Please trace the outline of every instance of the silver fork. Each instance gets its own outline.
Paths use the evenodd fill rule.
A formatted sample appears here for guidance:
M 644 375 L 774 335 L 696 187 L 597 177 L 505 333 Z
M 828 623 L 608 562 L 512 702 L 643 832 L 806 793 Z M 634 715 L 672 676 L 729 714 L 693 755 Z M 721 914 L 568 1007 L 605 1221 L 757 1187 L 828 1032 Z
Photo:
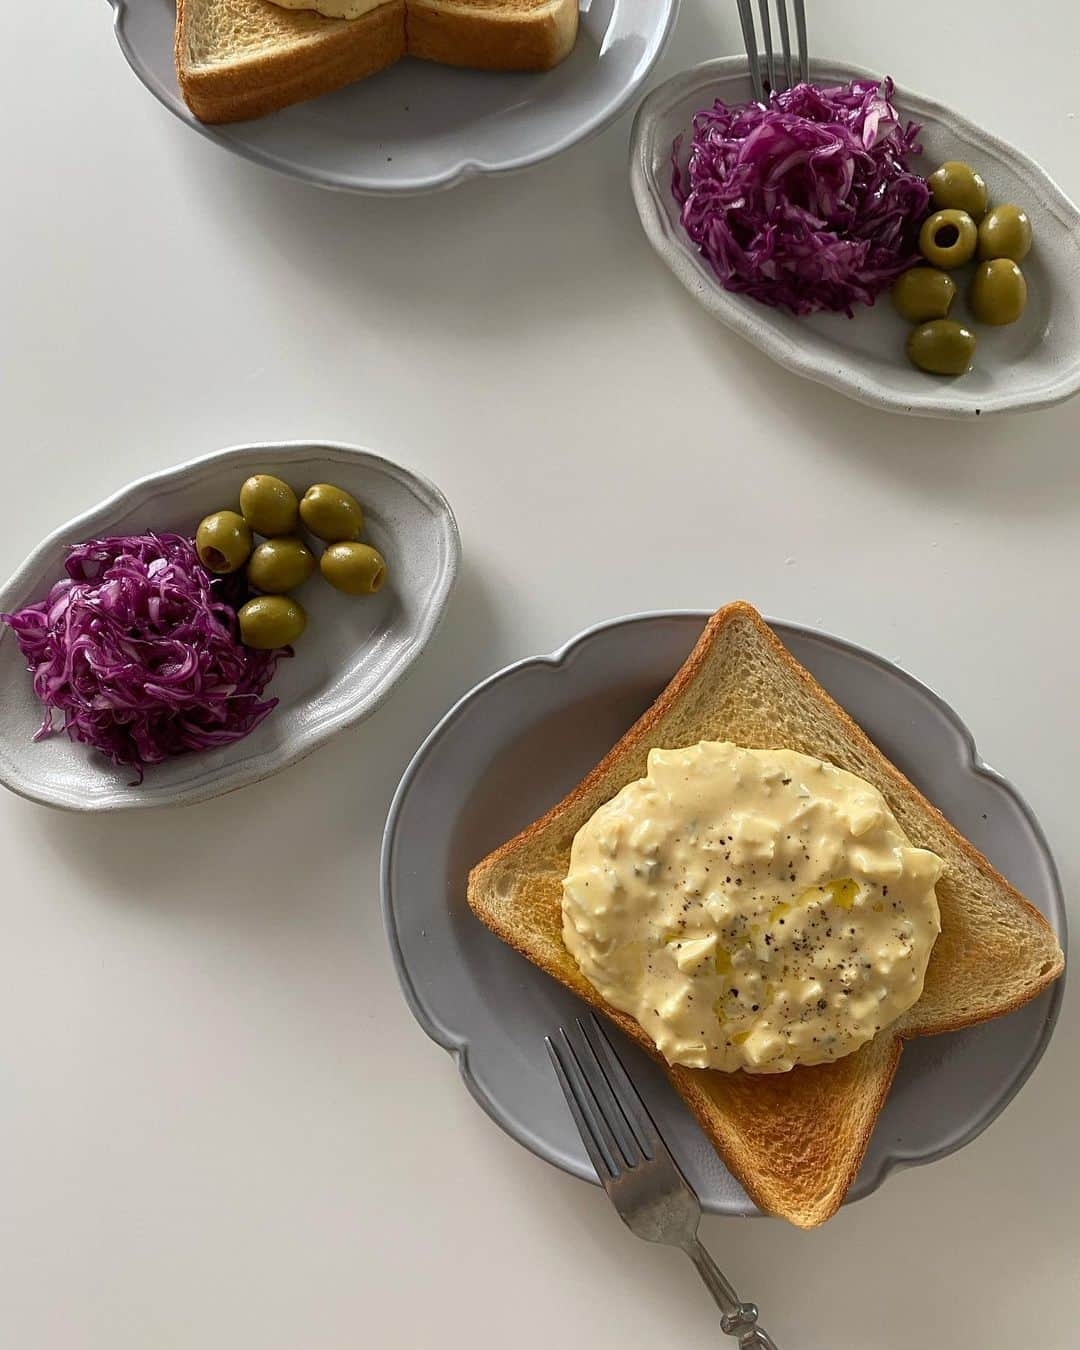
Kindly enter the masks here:
M 667 1148 L 651 1116 L 596 1018 L 590 1014 L 586 1021 L 577 1018 L 577 1034 L 560 1027 L 555 1036 L 544 1038 L 554 1069 L 587 1152 L 601 1182 L 623 1221 L 635 1235 L 650 1242 L 678 1247 L 690 1257 L 720 1309 L 722 1331 L 736 1339 L 740 1350 L 777 1350 L 773 1341 L 757 1323 L 757 1305 L 741 1301 L 699 1240 L 700 1202 Z
M 777 17 L 781 40 L 784 82 L 778 83 L 772 41 L 769 0 L 757 0 L 762 32 L 761 55 L 759 51 L 750 0 L 736 0 L 749 64 L 754 96 L 758 102 L 765 102 L 767 94 L 760 55 L 764 56 L 769 91 L 778 92 L 791 87 L 795 82 L 792 58 L 787 0 L 776 0 Z M 804 0 L 793 0 L 793 4 L 798 45 L 799 80 L 806 83 L 809 79 L 809 63 Z

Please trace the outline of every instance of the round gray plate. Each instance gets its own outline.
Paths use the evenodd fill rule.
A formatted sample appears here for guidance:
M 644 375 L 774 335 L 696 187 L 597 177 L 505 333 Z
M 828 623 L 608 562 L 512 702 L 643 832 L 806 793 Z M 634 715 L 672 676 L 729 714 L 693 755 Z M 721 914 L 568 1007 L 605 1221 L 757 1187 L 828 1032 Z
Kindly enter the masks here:
M 226 149 L 291 176 L 328 188 L 377 193 L 420 192 L 449 186 L 481 174 L 518 169 L 542 161 L 605 127 L 628 105 L 659 58 L 675 20 L 679 0 L 582 0 L 581 30 L 574 52 L 555 70 L 539 74 L 505 74 L 453 69 L 411 59 L 341 90 L 257 120 L 216 127 L 202 125 L 185 106 L 176 83 L 173 52 L 175 0 L 112 0 L 117 38 L 129 64 L 151 93 L 182 121 Z
M 404 995 L 429 1036 L 456 1055 L 467 1088 L 500 1126 L 534 1153 L 576 1176 L 595 1181 L 543 1049 L 543 1036 L 582 1011 L 577 999 L 489 933 L 471 914 L 464 899 L 469 866 L 553 805 L 587 772 L 659 693 L 696 641 L 708 615 L 675 611 L 623 619 L 588 630 L 555 655 L 529 659 L 503 670 L 472 690 L 435 728 L 404 775 L 388 817 L 382 857 L 382 905 Z M 957 715 L 924 685 L 880 658 L 847 643 L 794 625 L 772 625 L 789 649 L 849 711 L 881 748 L 1044 913 L 1065 945 L 1065 910 L 1057 871 L 1042 831 L 1018 792 L 979 760 L 970 734 Z M 997 1116 L 1030 1074 L 1050 1038 L 1062 996 L 1062 981 L 1019 1012 L 964 1032 L 914 1040 L 906 1046 L 897 1076 L 848 1201 L 871 1194 L 893 1168 L 932 1161 L 968 1143 Z M 627 1064 L 707 1210 L 734 1216 L 756 1212 L 653 1062 L 624 1040 Z

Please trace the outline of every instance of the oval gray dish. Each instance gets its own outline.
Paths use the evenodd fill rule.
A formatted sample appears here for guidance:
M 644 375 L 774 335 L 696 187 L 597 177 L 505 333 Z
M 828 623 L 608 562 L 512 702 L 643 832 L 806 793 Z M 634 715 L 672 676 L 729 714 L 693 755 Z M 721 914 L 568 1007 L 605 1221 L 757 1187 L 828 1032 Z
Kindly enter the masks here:
M 659 58 L 675 23 L 679 0 L 583 0 L 578 42 L 570 56 L 554 70 L 542 73 L 495 73 L 451 68 L 409 58 L 367 80 L 257 120 L 213 127 L 197 121 L 184 102 L 177 87 L 173 50 L 175 0 L 111 0 L 116 35 L 123 55 L 146 88 L 183 123 L 227 150 L 289 176 L 326 188 L 369 193 L 415 193 L 450 187 L 472 177 L 521 169 L 545 160 L 605 128 L 630 103 Z
M 883 295 L 872 308 L 858 307 L 854 319 L 827 313 L 801 318 L 725 290 L 682 227 L 672 188 L 672 143 L 682 134 L 681 165 L 685 168 L 692 116 L 718 99 L 739 104 L 752 97 L 745 56 L 710 61 L 673 77 L 650 92 L 636 114 L 631 140 L 630 182 L 641 222 L 654 249 L 686 289 L 713 316 L 788 369 L 868 405 L 895 412 L 937 417 L 960 417 L 1048 406 L 1072 396 L 1080 384 L 1080 211 L 1034 160 L 936 101 L 897 86 L 893 100 L 902 118 L 920 123 L 924 151 L 913 167 L 924 174 L 946 159 L 965 159 L 980 169 L 987 181 L 992 202 L 1016 202 L 1030 210 L 1036 244 L 1023 266 L 1028 282 L 1028 307 L 1019 322 L 998 330 L 975 324 L 978 343 L 973 369 L 958 379 L 931 376 L 911 366 L 904 351 L 910 329 Z M 813 80 L 824 85 L 879 78 L 881 73 L 830 61 L 812 64 Z M 950 316 L 970 321 L 963 299 L 958 297 Z M 956 274 L 965 288 L 970 267 Z
M 333 482 L 352 492 L 365 507 L 365 537 L 387 557 L 388 581 L 376 596 L 356 599 L 335 592 L 316 575 L 297 592 L 310 617 L 294 657 L 281 662 L 266 692 L 280 703 L 250 735 L 232 745 L 177 757 L 148 769 L 142 785 L 131 786 L 132 772 L 112 766 L 101 756 L 59 733 L 34 742 L 43 713 L 11 629 L 0 625 L 0 782 L 21 795 L 44 804 L 83 812 L 193 803 L 254 783 L 302 758 L 339 731 L 373 714 L 420 654 L 440 620 L 457 573 L 461 547 L 454 515 L 442 493 L 423 477 L 368 451 L 338 443 L 282 442 L 233 447 L 142 478 L 55 531 L 37 547 L 0 592 L 0 613 L 40 600 L 63 572 L 69 546 L 95 537 L 160 530 L 190 535 L 204 514 L 236 503 L 243 478 L 257 471 L 273 471 L 301 490 L 315 482 Z
M 447 714 L 417 752 L 396 793 L 387 822 L 382 855 L 382 901 L 391 948 L 406 998 L 425 1032 L 455 1056 L 465 1085 L 496 1123 L 534 1153 L 577 1177 L 596 1182 L 544 1052 L 543 1036 L 582 1011 L 575 997 L 498 940 L 470 913 L 464 894 L 470 865 L 544 812 L 578 782 L 659 693 L 693 646 L 708 615 L 671 612 L 636 616 L 591 628 L 558 652 L 513 664 L 476 687 Z M 1065 909 L 1056 867 L 1041 829 L 1017 790 L 980 760 L 967 727 L 941 699 L 904 671 L 849 643 L 794 625 L 775 622 L 775 630 L 793 653 L 945 814 L 1042 910 L 1065 946 Z M 933 1161 L 967 1144 L 1000 1113 L 1031 1073 L 1051 1035 L 1064 990 L 1062 981 L 1015 1014 L 961 1032 L 908 1042 L 897 1076 L 848 1201 L 871 1194 L 895 1168 Z M 651 1059 L 623 1040 L 628 1065 L 708 1211 L 728 1215 L 757 1213 Z

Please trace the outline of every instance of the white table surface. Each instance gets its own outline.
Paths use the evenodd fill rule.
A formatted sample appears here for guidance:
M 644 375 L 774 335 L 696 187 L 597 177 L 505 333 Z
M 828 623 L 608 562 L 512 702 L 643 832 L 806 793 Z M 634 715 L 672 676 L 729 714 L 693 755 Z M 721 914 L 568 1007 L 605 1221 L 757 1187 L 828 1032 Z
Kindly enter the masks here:
M 0 802 L 0 1344 L 26 1350 L 280 1350 L 711 1346 L 721 1344 L 713 1310 L 688 1262 L 627 1235 L 598 1192 L 551 1169 L 505 1138 L 460 1087 L 452 1061 L 416 1027 L 397 988 L 378 911 L 377 860 L 382 819 L 402 768 L 433 720 L 479 676 L 620 612 L 749 598 L 767 613 L 825 627 L 904 663 L 962 710 L 985 755 L 1027 793 L 1055 845 L 1068 891 L 1080 881 L 1076 820 L 1080 400 L 1046 412 L 963 425 L 886 417 L 788 375 L 710 321 L 653 258 L 630 205 L 625 166 L 628 120 L 527 176 L 477 183 L 425 201 L 359 199 L 320 193 L 234 159 L 184 129 L 146 95 L 115 49 L 105 3 L 3 6 L 0 57 L 8 116 L 3 346 L 5 513 L 0 572 L 7 574 L 44 532 L 136 475 L 239 440 L 316 436 L 356 441 L 411 464 L 438 481 L 458 511 L 467 562 L 445 624 L 414 674 L 375 719 L 268 783 L 189 810 L 80 820 L 3 796 Z M 786 1350 L 1076 1346 L 1077 998 L 1071 997 L 1040 1069 L 1003 1117 L 962 1154 L 898 1177 L 809 1237 L 774 1221 L 706 1221 L 708 1243 Z M 1080 44 L 1080 8 L 962 0 L 917 23 L 911 9 L 817 0 L 810 12 L 816 51 L 891 71 L 1016 141 L 1080 198 L 1080 93 L 1053 73 Z M 738 47 L 733 4 L 689 1 L 658 75 Z

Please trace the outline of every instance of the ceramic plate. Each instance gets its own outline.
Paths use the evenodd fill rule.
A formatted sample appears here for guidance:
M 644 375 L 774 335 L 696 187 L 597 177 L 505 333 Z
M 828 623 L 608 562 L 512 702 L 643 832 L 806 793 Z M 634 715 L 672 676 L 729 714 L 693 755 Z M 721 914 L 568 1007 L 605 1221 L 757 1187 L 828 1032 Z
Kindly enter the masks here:
M 11 630 L 0 625 L 0 782 L 24 796 L 49 805 L 84 811 L 192 803 L 256 782 L 298 760 L 340 730 L 372 714 L 419 655 L 440 620 L 459 565 L 460 546 L 454 514 L 438 489 L 419 475 L 367 451 L 341 444 L 296 442 L 249 445 L 228 449 L 139 480 L 59 529 L 38 546 L 0 592 L 0 613 L 39 600 L 64 572 L 64 558 L 70 545 L 95 537 L 159 530 L 191 534 L 204 514 L 235 503 L 242 480 L 256 471 L 273 471 L 299 488 L 325 480 L 351 490 L 365 508 L 365 537 L 383 553 L 388 563 L 388 581 L 376 596 L 359 599 L 339 595 L 315 575 L 297 592 L 310 617 L 294 658 L 282 661 L 267 690 L 280 704 L 249 736 L 227 747 L 181 756 L 148 769 L 142 786 L 131 787 L 132 775 L 61 734 L 33 742 L 43 714 Z
M 730 104 L 748 101 L 751 89 L 744 56 L 712 61 L 680 74 L 652 91 L 640 107 L 631 136 L 631 183 L 638 211 L 651 244 L 685 287 L 713 315 L 785 367 L 869 405 L 898 412 L 946 418 L 1043 407 L 1072 396 L 1080 384 L 1080 212 L 1042 168 L 1024 154 L 940 104 L 897 85 L 894 102 L 903 119 L 921 123 L 924 153 L 913 165 L 925 174 L 947 158 L 968 160 L 984 174 L 992 202 L 1018 202 L 1030 212 L 1036 243 L 1023 267 L 1028 284 L 1028 309 L 1017 324 L 997 329 L 976 325 L 978 344 L 973 370 L 955 379 L 927 375 L 910 365 L 904 351 L 909 328 L 883 296 L 872 308 L 859 308 L 854 319 L 824 313 L 801 319 L 724 290 L 683 230 L 671 189 L 673 141 L 689 130 L 693 114 L 719 97 Z M 861 68 L 829 62 L 812 64 L 812 76 L 817 83 L 832 84 L 879 77 Z M 963 281 L 951 317 L 969 319 L 962 296 L 971 266 L 957 274 Z M 685 137 L 681 162 L 685 166 L 689 145 Z
M 581 31 L 573 54 L 555 70 L 546 73 L 504 74 L 445 68 L 411 58 L 350 87 L 260 119 L 221 127 L 207 127 L 192 116 L 177 89 L 173 53 L 175 0 L 111 0 L 120 48 L 141 82 L 180 120 L 223 147 L 263 165 L 323 187 L 377 193 L 419 192 L 451 186 L 473 176 L 523 168 L 552 156 L 608 125 L 629 103 L 660 56 L 675 19 L 678 0 L 581 0 Z
M 696 643 L 708 615 L 666 612 L 621 620 L 588 631 L 555 654 L 519 662 L 479 685 L 442 720 L 416 755 L 399 786 L 387 823 L 382 858 L 383 905 L 390 941 L 405 995 L 427 1033 L 456 1056 L 466 1086 L 499 1126 L 537 1155 L 580 1178 L 595 1181 L 545 1054 L 542 1037 L 583 1010 L 574 996 L 503 944 L 473 917 L 464 899 L 469 866 L 555 804 L 590 769 L 654 699 Z M 857 647 L 798 626 L 773 624 L 788 648 L 857 719 L 879 746 L 1044 913 L 1065 945 L 1064 905 L 1055 865 L 1038 824 L 1016 790 L 979 760 L 965 724 L 935 694 L 903 671 Z M 870 1194 L 897 1167 L 931 1161 L 967 1144 L 996 1117 L 1030 1074 L 1049 1040 L 1062 995 L 1062 981 L 1017 1013 L 955 1034 L 913 1040 L 906 1045 L 896 1079 L 848 1201 Z M 755 1212 L 654 1063 L 636 1047 L 622 1041 L 628 1066 L 708 1210 L 730 1216 Z

